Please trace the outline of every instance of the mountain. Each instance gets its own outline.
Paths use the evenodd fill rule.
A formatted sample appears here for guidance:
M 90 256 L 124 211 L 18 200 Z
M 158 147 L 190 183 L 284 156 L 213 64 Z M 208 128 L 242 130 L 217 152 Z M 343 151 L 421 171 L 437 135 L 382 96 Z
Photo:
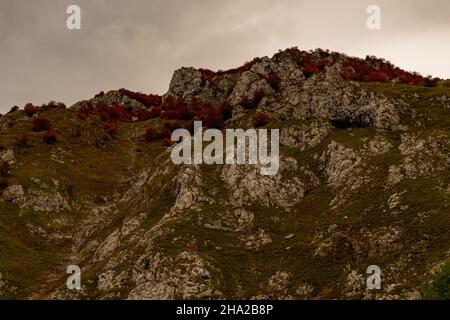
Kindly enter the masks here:
M 16 107 L 0 119 L 0 298 L 63 299 L 409 299 L 448 297 L 450 238 L 450 89 L 446 81 L 404 71 L 381 59 L 370 57 L 359 59 L 323 50 L 307 52 L 292 48 L 268 57 L 258 58 L 238 68 L 225 71 L 185 68 L 175 71 L 168 92 L 162 97 L 122 89 L 100 94 L 67 108 L 63 104 L 54 102 L 41 106 L 27 104 L 23 110 Z M 280 129 L 280 167 L 277 175 L 262 175 L 256 165 L 174 165 L 170 156 L 174 145 L 169 136 L 177 127 L 192 130 L 193 120 L 200 120 L 207 128 L 251 128 Z M 81 290 L 68 290 L 66 285 L 68 265 L 81 267 Z M 367 290 L 368 267 L 373 265 L 381 269 L 381 290 Z

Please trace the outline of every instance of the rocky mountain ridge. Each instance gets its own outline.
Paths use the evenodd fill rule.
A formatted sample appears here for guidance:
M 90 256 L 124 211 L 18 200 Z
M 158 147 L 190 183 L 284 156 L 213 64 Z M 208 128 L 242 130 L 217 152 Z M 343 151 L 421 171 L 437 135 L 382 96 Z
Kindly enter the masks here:
M 369 57 L 364 60 L 322 50 L 310 52 L 288 49 L 271 57 L 258 58 L 237 69 L 214 72 L 206 69 L 182 68 L 174 73 L 168 92 L 162 97 L 135 93 L 123 89 L 100 94 L 88 101 L 81 101 L 70 108 L 54 103 L 43 106 L 26 105 L 25 110 L 15 109 L 0 118 L 1 197 L 0 206 L 0 298 L 73 299 L 413 299 L 435 295 L 434 282 L 429 282 L 449 258 L 450 142 L 450 91 L 442 80 L 427 78 L 398 69 L 386 62 Z M 255 127 L 280 129 L 280 170 L 276 176 L 261 176 L 257 167 L 244 165 L 174 165 L 170 158 L 170 132 L 177 127 L 190 128 L 193 119 L 203 120 L 207 127 L 244 129 Z M 369 291 L 366 286 L 366 268 L 376 264 L 382 269 L 382 290 Z M 79 265 L 82 271 L 82 290 L 66 289 L 67 265 Z

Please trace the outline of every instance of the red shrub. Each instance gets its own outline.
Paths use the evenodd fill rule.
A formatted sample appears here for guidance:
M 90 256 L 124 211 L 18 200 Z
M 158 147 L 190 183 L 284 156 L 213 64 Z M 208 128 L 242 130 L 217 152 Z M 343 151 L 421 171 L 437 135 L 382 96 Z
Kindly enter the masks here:
M 223 101 L 216 107 L 222 114 L 223 118 L 225 121 L 231 119 L 232 117 L 232 108 L 228 101 Z
M 356 58 L 348 58 L 343 65 L 340 75 L 345 80 L 372 82 L 385 82 L 397 80 L 401 83 L 415 85 L 422 85 L 425 81 L 423 77 L 416 73 L 410 73 L 394 66 L 390 62 L 371 56 L 367 56 L 364 60 Z
M 92 104 L 88 103 L 89 104 L 82 105 L 79 109 L 77 115 L 78 118 L 84 121 L 87 119 L 91 111 L 93 111 L 93 107 Z
M 44 134 L 43 138 L 43 142 L 47 143 L 48 144 L 52 144 L 56 142 L 56 134 L 53 130 L 49 130 Z
M 313 63 L 310 63 L 303 67 L 303 73 L 306 79 L 310 78 L 313 75 L 319 71 L 317 70 L 319 70 L 317 65 Z
M 167 146 L 166 147 L 172 146 L 175 142 L 172 141 L 171 138 L 165 138 L 163 141 L 163 146 Z
M 30 103 L 29 103 L 25 105 L 24 110 L 27 116 L 30 117 L 31 117 L 39 111 L 39 107 L 37 107 L 33 105 Z
M 48 119 L 44 118 L 38 118 L 33 121 L 33 125 L 32 130 L 36 132 L 42 131 L 46 131 L 50 130 L 51 126 L 51 125 Z
M 1 178 L 0 179 L 0 195 L 2 194 L 3 190 L 7 188 L 10 184 L 11 183 L 7 180 L 9 179 Z
M 254 99 L 252 99 L 248 97 L 244 97 L 241 102 L 242 106 L 246 109 L 253 109 L 255 106 Z
M 146 110 L 139 108 L 137 112 L 137 117 L 139 121 L 145 121 L 151 119 L 153 117 L 152 113 Z
M 266 93 L 263 89 L 260 89 L 256 91 L 254 97 L 254 102 L 256 106 L 260 103 L 263 98 L 266 97 L 267 94 Z
M 244 98 L 241 102 L 241 103 L 245 109 L 249 109 L 249 110 L 253 109 L 258 106 L 261 101 L 265 96 L 266 98 L 266 92 L 262 89 L 258 89 L 254 94 L 253 98 L 245 97 Z
M 11 171 L 11 165 L 8 161 L 4 161 L 0 163 L 0 176 L 2 177 L 6 177 L 10 175 Z
M 260 113 L 256 115 L 255 115 L 252 120 L 253 127 L 257 128 L 262 127 L 268 124 L 271 120 L 271 119 L 268 115 Z
M 147 129 L 144 135 L 144 140 L 145 138 L 146 142 L 150 142 L 156 139 L 157 133 L 156 129 L 152 127 L 151 127 Z
M 113 136 L 117 133 L 118 129 L 117 123 L 114 121 L 110 120 L 106 123 L 105 123 L 103 127 L 106 132 L 107 133 L 111 136 Z
M 152 117 L 152 118 L 156 118 L 160 116 L 161 114 L 161 107 L 153 107 L 150 112 Z
M 20 135 L 16 137 L 17 144 L 18 143 L 22 145 L 27 145 L 30 140 L 29 136 L 25 135 Z
M 127 108 L 121 106 L 115 105 L 98 104 L 97 103 L 96 108 L 102 120 L 110 120 L 108 119 L 117 120 L 123 122 L 131 122 L 132 120 L 132 116 Z
M 148 94 L 139 93 L 124 89 L 120 89 L 119 92 L 123 95 L 124 95 L 141 103 L 148 107 L 161 105 L 162 101 L 162 97 L 157 95 L 151 95 L 153 94 L 147 95 Z
M 205 126 L 209 128 L 222 129 L 224 125 L 224 121 L 222 113 L 216 108 L 210 108 L 207 114 L 205 121 Z
M 268 81 L 271 87 L 275 90 L 279 90 L 282 80 L 279 76 L 275 74 L 272 74 L 268 76 Z
M 387 74 L 381 71 L 371 71 L 367 77 L 365 79 L 366 81 L 371 82 L 385 82 L 389 80 L 389 78 Z

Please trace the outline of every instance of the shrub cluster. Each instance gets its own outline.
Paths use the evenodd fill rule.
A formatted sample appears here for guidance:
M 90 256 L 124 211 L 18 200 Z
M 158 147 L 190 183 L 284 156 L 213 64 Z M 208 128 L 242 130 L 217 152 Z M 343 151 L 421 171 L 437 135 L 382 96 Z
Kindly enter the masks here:
M 259 90 L 256 90 L 253 96 L 254 97 L 250 97 L 246 96 L 242 99 L 241 104 L 245 109 L 250 110 L 251 110 L 257 107 L 263 98 L 267 96 L 266 92 L 262 89 L 257 89 Z
M 47 144 L 52 144 L 56 142 L 56 134 L 53 130 L 49 130 L 44 134 L 43 138 L 43 142 Z
M 263 127 L 268 124 L 271 120 L 271 117 L 265 114 L 261 113 L 259 113 L 254 116 L 252 120 L 252 124 L 254 128 L 258 128 Z
M 9 161 L 2 161 L 0 164 L 0 177 L 8 177 L 10 175 L 11 171 L 11 165 Z
M 50 121 L 46 118 L 38 117 L 40 118 L 36 118 L 33 122 L 32 130 L 36 132 L 42 131 L 46 131 L 50 130 L 51 126 Z
M 20 135 L 16 137 L 16 142 L 21 145 L 27 145 L 29 143 L 30 139 L 30 137 L 26 135 Z
M 420 75 L 416 73 L 411 73 L 394 66 L 390 62 L 371 56 L 367 56 L 364 60 L 356 58 L 348 58 L 343 65 L 340 75 L 343 79 L 347 80 L 367 82 L 380 82 L 397 81 L 403 84 L 420 85 L 425 85 L 425 79 Z
M 162 97 L 158 95 L 154 95 L 152 94 L 148 95 L 143 93 L 130 91 L 131 90 L 123 89 L 123 88 L 119 90 L 121 94 L 137 101 L 143 104 L 148 107 L 156 106 L 160 106 L 162 102 Z

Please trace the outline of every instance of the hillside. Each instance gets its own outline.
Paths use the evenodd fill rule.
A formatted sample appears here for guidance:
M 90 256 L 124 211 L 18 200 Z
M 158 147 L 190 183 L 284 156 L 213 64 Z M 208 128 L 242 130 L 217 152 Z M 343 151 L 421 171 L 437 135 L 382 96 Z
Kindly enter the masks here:
M 183 68 L 174 73 L 169 90 L 163 97 L 132 92 L 124 89 L 103 93 L 68 108 L 58 103 L 13 109 L 0 120 L 0 298 L 59 299 L 411 299 L 448 297 L 450 241 L 450 89 L 447 82 L 404 71 L 374 57 L 362 60 L 323 50 L 304 52 L 294 48 L 281 51 L 272 57 L 258 58 L 237 69 L 216 72 L 205 69 Z M 261 176 L 257 167 L 241 165 L 174 165 L 171 160 L 171 131 L 181 127 L 191 130 L 194 120 L 201 120 L 208 128 L 280 128 L 280 172 L 273 176 Z M 66 267 L 73 264 L 82 268 L 82 291 L 71 291 L 66 288 Z M 366 290 L 366 267 L 377 264 L 382 269 L 382 290 Z

